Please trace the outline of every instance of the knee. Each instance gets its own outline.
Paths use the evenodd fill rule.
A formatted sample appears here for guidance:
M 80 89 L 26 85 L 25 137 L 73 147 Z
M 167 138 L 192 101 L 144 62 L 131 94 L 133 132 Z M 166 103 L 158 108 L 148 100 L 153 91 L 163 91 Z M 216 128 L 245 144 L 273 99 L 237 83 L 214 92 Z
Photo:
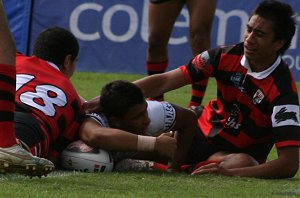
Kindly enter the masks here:
M 190 42 L 193 53 L 194 56 L 206 50 L 210 47 L 211 40 L 210 35 L 210 29 L 204 28 L 192 29 L 190 31 Z
M 154 34 L 150 34 L 148 38 L 149 48 L 155 48 L 163 46 L 164 48 L 168 43 L 168 39 L 169 41 L 168 37 L 165 37 L 161 35 L 153 33 Z
M 246 167 L 255 166 L 259 164 L 253 157 L 247 154 L 243 153 L 233 153 L 228 155 L 224 158 L 224 160 L 219 164 L 222 166 L 226 168 L 237 168 Z
M 192 28 L 190 30 L 190 38 L 193 40 L 209 40 L 210 38 L 211 32 L 211 28 L 207 26 L 208 27 L 204 26 L 200 26 L 202 27 Z

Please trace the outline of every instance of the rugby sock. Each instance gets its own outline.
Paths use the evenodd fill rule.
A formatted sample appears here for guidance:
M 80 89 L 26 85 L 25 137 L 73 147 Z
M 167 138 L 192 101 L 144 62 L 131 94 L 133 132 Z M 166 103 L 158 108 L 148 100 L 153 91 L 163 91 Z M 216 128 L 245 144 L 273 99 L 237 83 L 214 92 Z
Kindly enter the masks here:
M 209 79 L 205 79 L 201 81 L 192 85 L 192 94 L 191 99 L 188 106 L 189 107 L 193 106 L 197 106 L 201 105 L 205 92 L 207 86 L 208 80 Z
M 16 69 L 14 66 L 2 64 L 0 66 L 0 147 L 9 147 L 16 144 L 15 128 L 14 121 L 15 100 L 16 82 Z
M 157 63 L 153 63 L 147 62 L 147 71 L 148 75 L 158 74 L 160 73 L 164 73 L 166 69 L 168 66 L 168 60 L 165 61 Z M 153 97 L 151 98 L 147 98 L 150 100 L 163 101 L 164 99 L 164 95 L 160 95 L 160 96 Z

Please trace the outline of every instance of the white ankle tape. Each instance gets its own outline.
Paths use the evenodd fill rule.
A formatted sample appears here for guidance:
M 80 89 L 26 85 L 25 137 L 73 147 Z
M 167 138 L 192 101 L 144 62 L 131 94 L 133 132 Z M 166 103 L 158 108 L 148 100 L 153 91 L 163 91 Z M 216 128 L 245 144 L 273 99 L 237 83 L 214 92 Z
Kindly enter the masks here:
M 137 150 L 140 151 L 154 151 L 156 141 L 156 137 L 146 136 L 138 135 Z

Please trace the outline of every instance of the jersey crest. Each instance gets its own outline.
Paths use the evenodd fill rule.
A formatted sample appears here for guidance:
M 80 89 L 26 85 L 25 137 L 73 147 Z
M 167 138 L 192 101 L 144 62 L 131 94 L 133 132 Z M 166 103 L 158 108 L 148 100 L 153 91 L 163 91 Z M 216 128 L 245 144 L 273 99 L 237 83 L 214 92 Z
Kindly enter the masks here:
M 258 89 L 254 95 L 253 98 L 253 104 L 255 104 L 255 105 L 260 103 L 264 98 L 265 96 L 263 92 L 259 89 Z

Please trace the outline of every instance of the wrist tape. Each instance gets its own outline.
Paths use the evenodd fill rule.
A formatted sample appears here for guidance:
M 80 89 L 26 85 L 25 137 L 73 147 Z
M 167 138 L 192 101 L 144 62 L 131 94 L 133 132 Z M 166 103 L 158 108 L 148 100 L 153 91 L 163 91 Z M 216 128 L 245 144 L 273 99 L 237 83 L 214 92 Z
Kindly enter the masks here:
M 138 135 L 137 148 L 138 151 L 154 151 L 156 141 L 156 137 L 146 136 Z

